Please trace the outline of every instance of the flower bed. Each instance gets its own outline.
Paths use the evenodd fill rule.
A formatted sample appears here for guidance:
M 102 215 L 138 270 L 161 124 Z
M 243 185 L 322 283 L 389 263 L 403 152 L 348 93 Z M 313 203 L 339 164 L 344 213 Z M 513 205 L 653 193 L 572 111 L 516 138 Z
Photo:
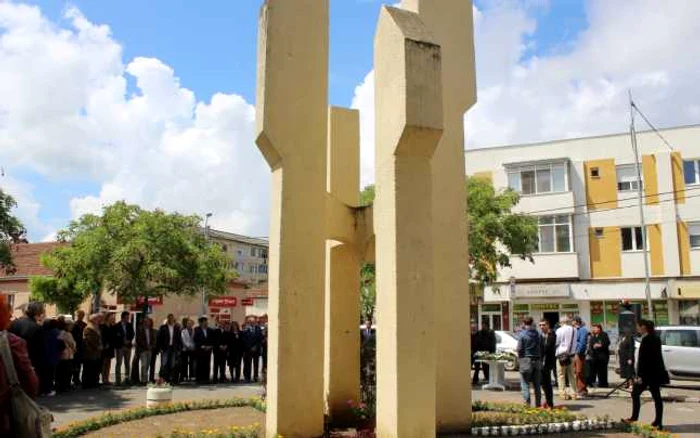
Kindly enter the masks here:
M 622 430 L 626 432 L 634 434 L 644 438 L 671 438 L 675 436 L 668 432 L 659 430 L 650 425 L 639 423 L 632 423 L 628 424 L 623 424 Z
M 164 415 L 197 410 L 207 410 L 238 407 L 251 407 L 262 412 L 266 411 L 264 401 L 256 398 L 248 399 L 236 399 L 216 400 L 208 400 L 188 402 L 174 403 L 153 408 L 138 408 L 115 412 L 109 412 L 100 416 L 69 424 L 65 428 L 60 428 L 54 432 L 54 438 L 69 438 L 78 437 L 88 433 L 119 424 L 154 416 Z M 251 435 L 239 435 L 243 437 Z M 231 435 L 223 435 L 228 437 Z
M 517 356 L 511 353 L 506 352 L 496 353 L 492 353 L 484 351 L 479 351 L 474 354 L 475 359 L 481 360 L 504 361 L 517 361 Z

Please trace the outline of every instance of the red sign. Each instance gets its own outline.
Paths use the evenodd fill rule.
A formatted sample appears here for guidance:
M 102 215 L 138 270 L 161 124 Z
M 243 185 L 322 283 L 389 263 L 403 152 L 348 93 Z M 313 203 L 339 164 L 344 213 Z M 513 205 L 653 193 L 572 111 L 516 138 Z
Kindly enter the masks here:
M 219 297 L 217 298 L 209 298 L 209 306 L 214 307 L 236 307 L 238 303 L 237 297 Z
M 148 297 L 148 304 L 151 305 L 162 305 L 163 303 L 163 298 L 162 296 L 160 297 Z M 146 297 L 138 297 L 135 304 L 133 305 L 141 306 L 144 304 L 145 298 Z M 117 304 L 125 304 L 123 300 L 118 296 L 117 297 Z
M 253 306 L 254 304 L 254 298 L 244 298 L 241 300 L 241 304 L 244 306 Z

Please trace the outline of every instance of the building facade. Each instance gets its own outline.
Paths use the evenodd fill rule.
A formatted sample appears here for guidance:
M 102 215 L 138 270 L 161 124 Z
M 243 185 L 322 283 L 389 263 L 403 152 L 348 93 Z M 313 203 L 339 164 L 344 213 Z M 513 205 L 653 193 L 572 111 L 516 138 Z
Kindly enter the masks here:
M 231 260 L 229 266 L 230 270 L 235 271 L 238 275 L 237 280 L 242 283 L 246 284 L 255 285 L 267 282 L 268 268 L 268 254 L 269 242 L 265 239 L 245 236 L 237 234 L 213 229 L 209 229 L 208 234 L 209 238 L 220 246 L 224 252 L 228 254 Z
M 670 147 L 654 132 L 638 132 L 641 182 L 638 177 L 629 133 L 540 143 L 470 150 L 466 154 L 467 175 L 488 178 L 497 189 L 514 188 L 522 197 L 515 210 L 538 217 L 539 247 L 532 263 L 512 257 L 512 268 L 500 270 L 498 283 L 485 288 L 479 307 L 479 319 L 506 330 L 513 329 L 524 314 L 549 319 L 554 325 L 562 315 L 580 315 L 587 321 L 601 323 L 614 337 L 617 333 L 617 307 L 622 298 L 643 304 L 647 314 L 645 287 L 645 256 L 649 263 L 651 295 L 657 324 L 700 324 L 700 125 L 661 130 Z M 643 191 L 642 199 L 646 233 L 642 233 L 638 194 L 640 183 Z

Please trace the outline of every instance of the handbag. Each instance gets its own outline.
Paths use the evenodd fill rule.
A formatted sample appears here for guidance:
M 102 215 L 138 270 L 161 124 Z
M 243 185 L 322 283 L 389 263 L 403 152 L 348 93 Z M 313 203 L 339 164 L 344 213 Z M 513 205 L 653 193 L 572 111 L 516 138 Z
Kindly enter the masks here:
M 558 361 L 561 367 L 562 366 L 567 366 L 571 365 L 571 357 L 568 353 L 564 353 L 557 356 Z
M 22 388 L 18 379 L 7 336 L 7 332 L 0 332 L 0 355 L 2 359 L 9 384 L 11 388 L 11 399 L 12 413 L 11 418 L 13 430 L 17 437 L 30 438 L 50 438 L 52 435 L 51 425 L 52 419 L 52 414 L 45 408 L 39 405 L 30 397 L 26 393 Z

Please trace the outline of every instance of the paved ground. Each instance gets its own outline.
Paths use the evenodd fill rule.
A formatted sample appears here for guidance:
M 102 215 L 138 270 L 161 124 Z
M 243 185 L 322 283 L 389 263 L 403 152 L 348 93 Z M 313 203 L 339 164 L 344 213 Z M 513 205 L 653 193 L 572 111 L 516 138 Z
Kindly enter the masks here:
M 80 390 L 71 393 L 50 398 L 41 398 L 41 403 L 51 409 L 58 425 L 95 416 L 107 411 L 134 407 L 145 406 L 145 387 L 123 389 L 119 388 L 112 389 Z M 615 397 L 604 399 L 602 395 L 579 401 L 555 401 L 570 409 L 590 416 L 609 415 L 616 420 L 630 416 L 631 402 L 627 394 L 617 392 Z M 700 437 L 700 402 L 667 402 L 665 409 L 665 422 L 669 430 L 681 437 Z M 248 397 L 260 395 L 262 389 L 257 385 L 238 385 L 204 386 L 184 385 L 176 388 L 174 392 L 174 401 L 182 401 L 208 399 L 219 399 L 235 397 Z M 474 390 L 473 400 L 521 402 L 517 373 L 506 373 L 510 389 L 504 393 L 478 390 Z M 700 398 L 700 383 L 683 383 L 666 388 L 664 392 L 667 397 L 690 400 Z M 649 422 L 653 421 L 653 404 L 645 402 L 642 409 L 642 421 Z

